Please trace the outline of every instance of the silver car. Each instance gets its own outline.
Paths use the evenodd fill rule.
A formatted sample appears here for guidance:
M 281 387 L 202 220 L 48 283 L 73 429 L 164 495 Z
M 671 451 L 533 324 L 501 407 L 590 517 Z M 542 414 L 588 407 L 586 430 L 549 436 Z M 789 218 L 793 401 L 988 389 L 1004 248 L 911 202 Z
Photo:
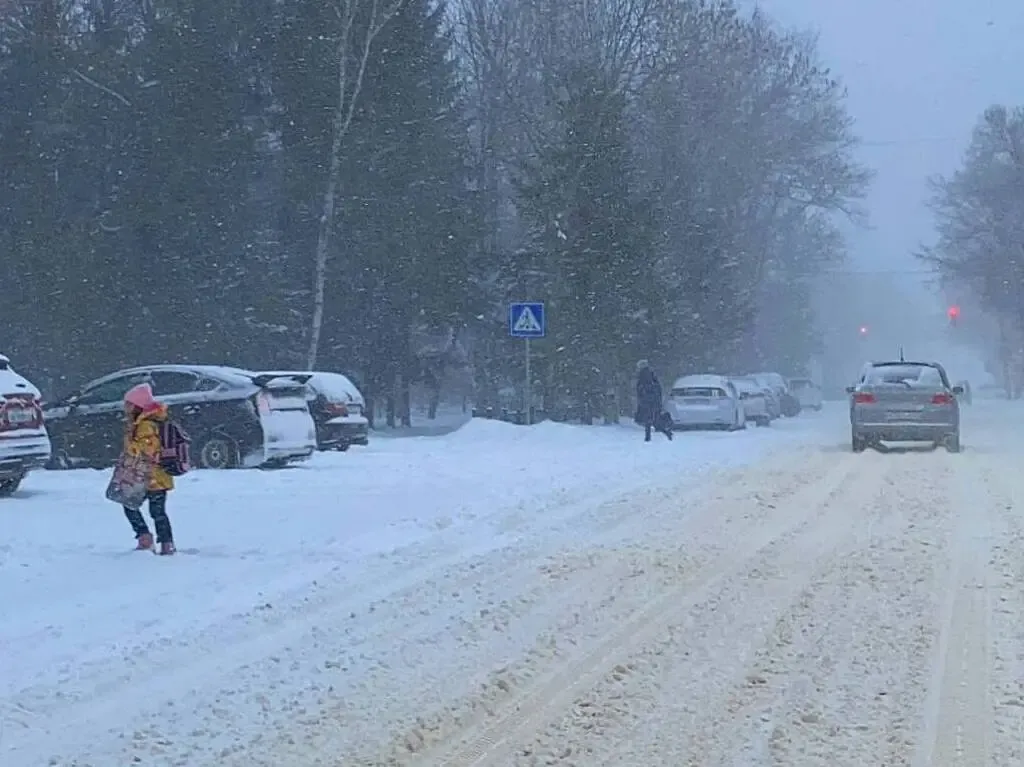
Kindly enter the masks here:
M 895 362 L 875 362 L 865 366 L 858 384 L 847 389 L 851 395 L 850 412 L 852 447 L 855 452 L 863 451 L 867 446 L 883 442 L 922 441 L 944 446 L 951 452 L 960 452 L 960 415 L 958 397 L 963 391 L 960 386 L 951 387 L 946 371 L 937 363 L 899 361 Z
M 768 402 L 770 391 L 764 388 L 753 379 L 745 377 L 731 377 L 730 379 L 739 394 L 744 409 L 747 422 L 755 422 L 758 427 L 766 427 L 770 425 L 771 421 Z

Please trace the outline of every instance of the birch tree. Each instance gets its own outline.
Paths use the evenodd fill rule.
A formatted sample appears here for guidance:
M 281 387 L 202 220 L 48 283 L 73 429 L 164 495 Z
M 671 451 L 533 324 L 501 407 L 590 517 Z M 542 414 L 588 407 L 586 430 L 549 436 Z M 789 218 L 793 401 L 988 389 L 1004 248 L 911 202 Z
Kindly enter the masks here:
M 317 363 L 324 319 L 324 308 L 329 256 L 336 222 L 336 212 L 345 139 L 348 135 L 359 99 L 367 64 L 376 38 L 402 6 L 404 0 L 337 0 L 335 8 L 340 24 L 340 31 L 335 50 L 337 61 L 337 99 L 333 113 L 326 185 L 323 195 L 315 252 L 313 288 L 313 307 L 306 363 L 308 369 L 314 369 Z

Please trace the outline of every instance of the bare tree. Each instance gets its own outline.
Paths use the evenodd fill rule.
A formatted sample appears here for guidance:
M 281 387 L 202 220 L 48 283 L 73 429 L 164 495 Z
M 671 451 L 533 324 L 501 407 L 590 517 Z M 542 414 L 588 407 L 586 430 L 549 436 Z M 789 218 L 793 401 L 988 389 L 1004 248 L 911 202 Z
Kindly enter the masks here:
M 1024 109 L 1010 110 L 997 105 L 987 110 L 976 128 L 961 168 L 951 176 L 934 180 L 931 207 L 937 222 L 937 243 L 918 254 L 920 258 L 933 266 L 949 281 L 975 289 L 989 310 L 1010 318 L 1024 329 L 1024 225 L 1020 224 L 1024 216 Z
M 644 62 L 650 58 L 654 48 L 656 23 L 664 0 L 538 0 L 529 4 L 511 0 L 461 0 L 455 9 L 460 53 L 470 69 L 470 78 L 490 105 L 499 104 L 505 120 L 514 128 L 519 149 L 531 154 L 554 141 L 547 133 L 557 125 L 549 109 L 564 92 L 563 75 L 577 63 L 597 64 L 607 77 L 624 89 L 637 88 Z
M 337 99 L 332 122 L 332 136 L 327 183 L 323 199 L 315 256 L 313 295 L 313 311 L 306 367 L 313 370 L 316 366 L 323 325 L 327 268 L 332 235 L 334 230 L 343 146 L 351 125 L 362 87 L 366 66 L 376 38 L 394 16 L 401 10 L 404 0 L 336 0 L 336 9 L 341 25 L 336 51 L 337 57 Z

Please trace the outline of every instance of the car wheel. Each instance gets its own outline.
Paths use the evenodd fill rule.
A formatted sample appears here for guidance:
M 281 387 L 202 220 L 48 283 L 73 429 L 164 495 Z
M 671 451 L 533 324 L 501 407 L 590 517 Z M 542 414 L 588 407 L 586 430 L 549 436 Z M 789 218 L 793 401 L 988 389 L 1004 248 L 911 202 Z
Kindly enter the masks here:
M 854 453 L 859 453 L 864 451 L 867 445 L 866 440 L 853 434 L 851 440 L 852 445 L 852 449 Z
M 237 467 L 237 449 L 235 445 L 229 438 L 219 435 L 213 435 L 205 440 L 201 445 L 198 452 L 198 467 L 206 469 L 228 469 Z
M 336 450 L 340 452 L 345 452 L 349 450 L 351 443 L 346 442 L 342 442 L 337 445 Z
M 0 497 L 9 497 L 15 493 L 23 480 L 26 474 L 21 474 L 1 479 L 0 480 Z
M 958 453 L 962 451 L 959 432 L 950 435 L 946 438 L 945 445 L 948 452 L 953 453 Z

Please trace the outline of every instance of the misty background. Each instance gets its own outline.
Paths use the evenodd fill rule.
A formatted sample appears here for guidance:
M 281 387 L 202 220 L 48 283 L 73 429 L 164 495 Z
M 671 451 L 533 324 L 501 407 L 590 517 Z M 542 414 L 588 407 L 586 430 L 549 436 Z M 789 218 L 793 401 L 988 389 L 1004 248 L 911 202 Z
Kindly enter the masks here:
M 615 406 L 628 413 L 634 362 L 650 358 L 666 380 L 684 373 L 769 371 L 817 377 L 837 397 L 865 360 L 896 355 L 939 359 L 955 378 L 1008 382 L 1021 368 L 1024 158 L 1018 158 L 1024 10 L 1016 2 L 766 0 L 758 4 L 683 0 L 245 0 L 8 0 L 0 5 L 0 244 L 5 276 L 0 348 L 52 398 L 122 366 L 168 362 L 337 370 L 352 375 L 390 424 L 410 422 L 413 400 L 522 407 L 522 343 L 507 338 L 508 301 L 545 300 L 551 332 L 534 346 L 534 406 L 584 421 Z M 953 303 L 963 310 L 954 328 L 945 312 Z
M 912 255 L 935 238 L 936 220 L 928 206 L 928 178 L 953 174 L 959 167 L 981 113 L 992 104 L 1019 105 L 1024 86 L 1024 5 L 1014 0 L 988 0 L 968 4 L 950 0 L 911 0 L 895 3 L 878 0 L 843 0 L 827 3 L 810 0 L 765 0 L 758 4 L 785 24 L 812 29 L 818 36 L 823 55 L 847 84 L 849 109 L 856 119 L 861 145 L 857 155 L 877 172 L 865 201 L 871 227 L 848 229 L 850 270 L 867 273 L 850 284 L 850 290 L 867 293 L 861 312 L 869 331 L 870 354 L 887 355 L 903 343 L 909 354 L 931 355 L 955 370 L 956 377 L 985 380 L 985 362 L 998 355 L 993 347 L 997 334 L 985 319 L 970 314 L 977 309 L 975 291 L 960 283 L 941 289 L 929 264 L 923 264 Z M 973 326 L 977 332 L 952 332 L 945 314 L 950 305 L 963 305 L 959 330 Z M 894 312 L 894 291 L 907 306 Z M 871 291 L 883 293 L 872 301 Z

